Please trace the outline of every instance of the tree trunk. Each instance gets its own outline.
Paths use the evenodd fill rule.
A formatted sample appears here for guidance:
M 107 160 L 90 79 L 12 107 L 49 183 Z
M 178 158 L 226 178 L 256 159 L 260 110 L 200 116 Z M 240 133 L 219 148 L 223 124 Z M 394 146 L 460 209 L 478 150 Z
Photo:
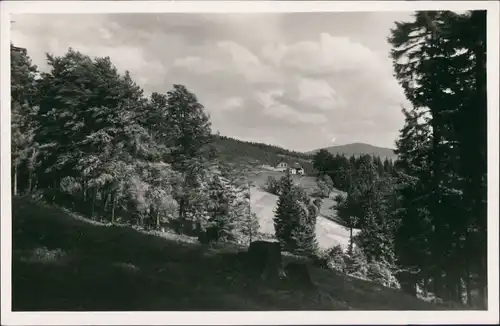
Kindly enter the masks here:
M 249 204 L 248 202 L 249 216 L 249 245 L 252 243 L 253 239 L 252 219 L 251 200 L 251 184 L 249 183 L 247 184 L 248 188 L 248 198 Z
M 57 175 L 56 175 L 53 181 L 53 190 L 54 190 L 52 198 L 52 204 L 54 204 L 56 200 L 56 196 L 59 194 L 57 193 L 59 189 L 58 187 L 57 180 Z
M 401 285 L 403 291 L 410 295 L 414 297 L 417 297 L 417 290 L 415 277 L 409 272 L 403 272 L 400 277 Z
M 33 189 L 33 174 L 34 168 L 35 162 L 34 164 L 37 155 L 37 151 L 38 150 L 34 149 L 30 160 L 29 162 L 28 173 L 29 171 L 28 183 L 28 187 L 27 192 L 28 194 L 32 193 Z
M 446 300 L 451 301 L 456 301 L 457 296 L 456 291 L 456 281 L 455 276 L 453 271 L 447 271 L 446 274 L 444 281 L 445 281 L 445 286 Z
M 463 301 L 463 291 L 462 280 L 463 279 L 459 278 L 456 285 L 456 290 L 457 298 L 459 303 L 461 304 L 465 303 Z
M 185 212 L 184 203 L 184 198 L 181 198 L 179 202 L 179 218 L 182 220 L 184 217 Z
M 488 299 L 487 278 L 487 274 L 486 263 L 484 257 L 484 255 L 481 260 L 481 271 L 479 277 L 479 287 L 480 299 L 482 300 L 482 304 L 484 309 L 487 309 L 488 305 Z
M 91 209 L 91 213 L 90 217 L 93 218 L 94 218 L 95 209 L 95 205 L 97 196 L 97 187 L 94 187 L 92 202 Z
M 185 199 L 183 198 L 181 198 L 179 202 L 179 225 L 178 223 L 176 232 L 178 233 L 182 233 L 183 226 L 184 224 L 185 206 Z
M 438 297 L 442 297 L 442 291 L 441 274 L 440 276 L 437 272 L 433 279 L 434 295 Z
M 487 172 L 487 135 L 486 131 L 487 121 L 487 78 L 486 66 L 487 62 L 486 53 L 486 12 L 480 11 L 471 13 L 471 17 L 474 19 L 475 27 L 484 34 L 478 38 L 474 50 L 476 60 L 475 73 L 475 77 L 476 97 L 469 107 L 469 115 L 472 120 L 468 120 L 468 127 L 472 128 L 473 133 L 473 137 L 470 143 L 471 151 L 467 154 L 472 156 L 468 167 L 471 178 L 470 185 L 470 195 L 473 199 L 473 215 L 476 219 L 480 235 L 479 246 L 480 267 L 479 272 L 479 287 L 481 300 L 484 308 L 487 309 L 488 304 L 487 291 L 487 208 L 485 203 L 487 198 L 487 191 L 483 183 L 483 179 Z
M 27 194 L 31 194 L 33 186 L 33 171 L 31 167 L 30 166 L 28 173 L 29 173 L 28 180 Z
M 109 201 L 110 191 L 108 190 L 104 191 L 103 192 L 103 196 L 101 214 L 104 214 L 102 215 L 106 216 L 106 211 L 107 205 Z
M 84 176 L 84 179 L 82 181 L 82 203 L 85 204 L 87 200 L 86 196 L 87 194 L 87 189 L 86 185 L 87 187 L 86 181 Z
M 115 212 L 116 200 L 116 196 L 115 192 L 112 192 L 111 194 L 112 202 L 111 217 L 111 221 L 114 225 L 115 221 Z
M 473 305 L 473 301 L 471 291 L 471 281 L 470 268 L 469 264 L 470 264 L 468 257 L 468 255 L 466 252 L 465 271 L 465 280 L 466 294 L 467 306 L 468 304 L 471 308 Z
M 349 255 L 352 255 L 353 251 L 353 228 L 351 227 L 348 229 L 350 230 L 349 247 L 348 246 Z
M 17 181 L 18 177 L 18 164 L 14 164 L 14 168 L 13 185 L 13 195 L 16 196 L 17 196 L 18 192 L 18 186 Z

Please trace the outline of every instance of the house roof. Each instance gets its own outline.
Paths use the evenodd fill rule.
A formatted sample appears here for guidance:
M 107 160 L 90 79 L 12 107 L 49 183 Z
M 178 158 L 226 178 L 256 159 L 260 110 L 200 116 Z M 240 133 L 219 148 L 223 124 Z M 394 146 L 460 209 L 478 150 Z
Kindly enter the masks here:
M 293 168 L 298 169 L 302 169 L 302 166 L 297 162 L 293 163 L 284 161 L 282 161 L 278 163 L 278 165 L 283 164 L 285 164 Z

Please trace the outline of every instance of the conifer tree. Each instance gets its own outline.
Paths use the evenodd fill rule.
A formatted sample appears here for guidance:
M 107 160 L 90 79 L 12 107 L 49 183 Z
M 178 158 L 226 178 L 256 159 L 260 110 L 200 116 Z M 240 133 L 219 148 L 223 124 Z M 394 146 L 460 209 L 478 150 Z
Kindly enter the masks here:
M 396 75 L 413 107 L 411 113 L 406 113 L 407 123 L 403 129 L 398 145 L 399 159 L 396 165 L 402 184 L 399 188 L 400 204 L 398 211 L 401 226 L 399 232 L 398 257 L 402 264 L 409 265 L 415 264 L 423 267 L 419 277 L 425 285 L 432 284 L 432 291 L 438 296 L 447 300 L 462 301 L 462 283 L 466 283 L 467 301 L 473 305 L 471 286 L 476 283 L 481 293 L 482 306 L 486 306 L 486 269 L 485 224 L 486 126 L 485 60 L 486 28 L 485 12 L 477 11 L 461 14 L 445 11 L 427 12 L 423 11 L 415 14 L 413 21 L 397 23 L 389 40 L 393 47 L 392 54 Z M 403 237 L 415 245 L 425 243 L 418 252 L 403 244 Z M 470 248 L 476 248 L 472 256 Z
M 294 185 L 292 175 L 288 169 L 281 181 L 281 191 L 275 211 L 274 223 L 276 236 L 282 247 L 286 251 L 308 253 L 312 253 L 316 250 L 317 244 L 316 236 L 315 232 L 316 220 L 319 211 L 318 207 L 314 204 L 303 190 Z

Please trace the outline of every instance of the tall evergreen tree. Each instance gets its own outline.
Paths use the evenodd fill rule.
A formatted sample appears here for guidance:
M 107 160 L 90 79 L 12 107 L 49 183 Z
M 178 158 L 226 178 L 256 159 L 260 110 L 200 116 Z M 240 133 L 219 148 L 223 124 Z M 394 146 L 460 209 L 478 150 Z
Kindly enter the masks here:
M 486 238 L 485 181 L 486 170 L 485 159 L 486 139 L 485 64 L 485 13 L 480 11 L 461 14 L 446 11 L 424 12 L 416 13 L 412 22 L 397 23 L 389 40 L 393 47 L 392 53 L 396 75 L 404 89 L 407 97 L 414 107 L 412 114 L 407 114 L 407 122 L 398 146 L 401 159 L 396 163 L 412 181 L 402 188 L 401 195 L 405 207 L 401 208 L 402 229 L 412 232 L 407 225 L 411 225 L 424 214 L 430 226 L 423 228 L 432 230 L 426 237 L 428 253 L 425 263 L 420 259 L 419 264 L 425 264 L 425 274 L 437 295 L 449 300 L 461 301 L 463 280 L 467 284 L 468 302 L 472 304 L 471 291 L 471 278 L 476 274 L 484 307 L 486 288 L 486 247 L 483 243 Z M 424 148 L 416 141 L 424 135 Z M 474 257 L 470 256 L 469 248 L 476 248 Z M 405 249 L 401 249 L 399 256 L 403 260 Z M 419 239 L 416 234 L 409 238 Z
M 276 236 L 284 251 L 297 252 L 304 252 L 309 253 L 315 250 L 316 245 L 315 230 L 315 226 L 318 210 L 311 207 L 308 196 L 294 185 L 292 176 L 290 170 L 287 170 L 282 180 L 281 191 L 275 211 L 274 223 Z
M 214 175 L 208 185 L 208 208 L 207 210 L 209 218 L 209 224 L 216 232 L 216 240 L 222 240 L 229 241 L 235 239 L 233 230 L 236 228 L 237 220 L 232 208 L 236 200 L 236 195 L 232 186 L 227 180 L 223 179 L 217 175 Z

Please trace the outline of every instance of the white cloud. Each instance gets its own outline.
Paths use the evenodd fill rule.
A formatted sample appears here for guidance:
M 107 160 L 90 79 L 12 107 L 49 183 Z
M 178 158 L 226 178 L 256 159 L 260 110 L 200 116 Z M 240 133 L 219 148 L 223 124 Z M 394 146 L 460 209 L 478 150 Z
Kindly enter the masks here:
M 232 60 L 235 65 L 239 67 L 257 66 L 261 64 L 260 61 L 254 54 L 244 47 L 233 41 L 221 41 L 216 44 L 218 48 L 222 49 L 222 50 L 231 54 Z
M 286 53 L 288 51 L 288 47 L 284 44 L 282 43 L 278 43 L 280 44 L 267 44 L 262 48 L 261 53 L 264 59 L 266 59 L 273 63 L 275 66 L 279 66 L 283 57 Z
M 101 34 L 101 35 L 104 39 L 108 39 L 112 38 L 113 34 L 109 29 L 102 27 L 104 28 L 100 28 L 99 31 Z
M 331 110 L 345 105 L 345 102 L 329 84 L 324 80 L 320 80 L 308 78 L 302 78 L 298 84 L 299 96 L 299 101 L 312 105 L 322 110 Z
M 210 74 L 219 72 L 225 69 L 224 65 L 220 62 L 211 58 L 203 58 L 196 56 L 189 56 L 182 58 L 176 58 L 173 63 L 173 66 L 176 67 L 183 68 L 193 73 L 198 74 Z
M 257 100 L 261 103 L 265 110 L 265 115 L 272 116 L 270 117 L 285 119 L 293 123 L 298 123 L 319 124 L 323 123 L 327 121 L 326 117 L 322 114 L 299 111 L 293 108 L 288 105 L 281 103 L 276 100 L 276 97 L 284 95 L 282 90 L 273 90 L 265 93 L 259 92 L 256 93 Z
M 159 73 L 165 73 L 167 69 L 159 58 L 152 60 L 146 59 L 145 49 L 131 44 L 109 44 L 111 37 L 118 30 L 116 24 L 106 22 L 105 15 L 78 15 L 74 16 L 62 15 L 24 15 L 15 18 L 23 26 L 19 29 L 14 29 L 12 33 L 12 41 L 26 47 L 30 56 L 37 65 L 43 70 L 47 69 L 45 52 L 60 56 L 65 54 L 70 47 L 92 57 L 104 57 L 108 56 L 121 73 L 128 70 L 136 81 L 142 80 L 143 85 L 154 80 L 154 76 Z M 38 30 L 40 34 L 35 33 Z M 38 51 L 35 49 L 43 49 Z
M 201 62 L 201 58 L 196 56 L 187 56 L 189 57 L 181 58 L 176 58 L 173 65 L 175 66 L 182 67 L 192 68 L 192 67 L 197 65 Z
M 327 33 L 320 33 L 318 41 L 302 41 L 290 45 L 282 57 L 281 62 L 283 65 L 303 73 L 318 75 L 332 74 L 338 72 L 354 72 L 363 69 L 370 69 L 377 68 L 377 63 L 376 54 L 368 48 L 359 43 L 351 41 L 349 37 L 342 37 L 332 36 Z M 279 48 L 282 53 L 284 50 Z
M 240 97 L 231 97 L 224 100 L 221 106 L 221 109 L 225 111 L 228 110 L 235 110 L 242 109 L 244 103 L 244 99 L 243 99 Z
M 248 49 L 233 41 L 229 41 L 225 40 L 200 48 L 193 47 L 188 50 L 190 54 L 186 57 L 175 59 L 173 65 L 176 67 L 185 68 L 195 74 L 200 74 L 223 73 L 236 74 L 241 78 L 251 84 L 279 83 L 281 80 L 281 76 L 274 68 L 262 63 L 258 57 Z
M 265 107 L 267 107 L 272 106 L 275 102 L 275 97 L 280 96 L 284 94 L 283 90 L 277 89 L 273 90 L 271 90 L 267 92 L 256 92 L 256 97 L 259 102 Z

